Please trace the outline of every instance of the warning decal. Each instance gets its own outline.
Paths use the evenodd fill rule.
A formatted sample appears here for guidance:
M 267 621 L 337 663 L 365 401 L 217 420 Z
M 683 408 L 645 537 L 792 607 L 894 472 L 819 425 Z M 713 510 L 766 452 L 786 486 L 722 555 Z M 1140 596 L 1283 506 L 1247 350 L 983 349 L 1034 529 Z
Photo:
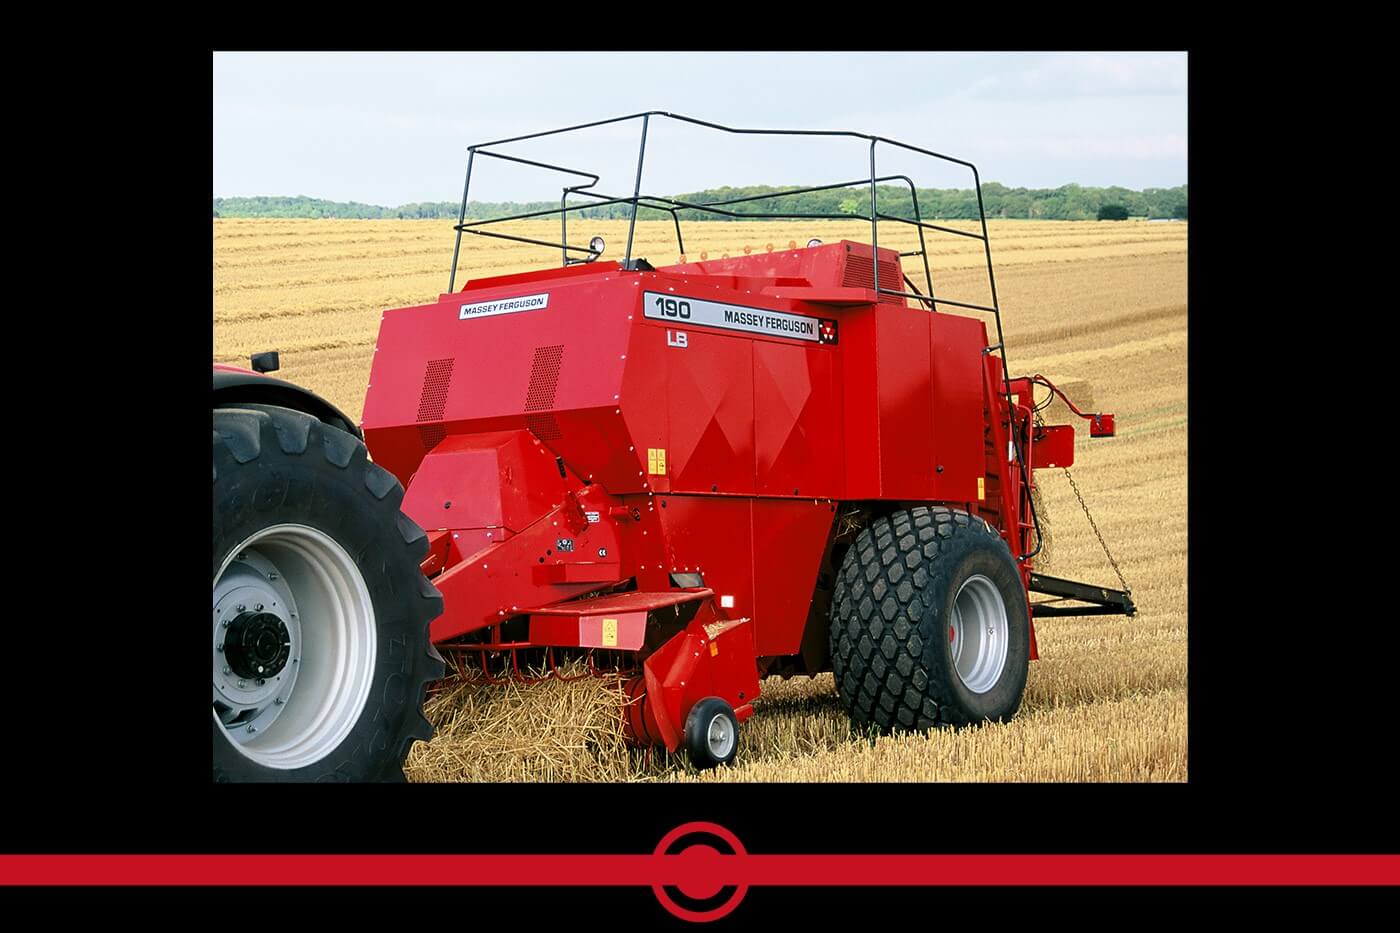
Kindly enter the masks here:
M 666 475 L 666 450 L 663 448 L 648 448 L 648 473 L 651 475 Z

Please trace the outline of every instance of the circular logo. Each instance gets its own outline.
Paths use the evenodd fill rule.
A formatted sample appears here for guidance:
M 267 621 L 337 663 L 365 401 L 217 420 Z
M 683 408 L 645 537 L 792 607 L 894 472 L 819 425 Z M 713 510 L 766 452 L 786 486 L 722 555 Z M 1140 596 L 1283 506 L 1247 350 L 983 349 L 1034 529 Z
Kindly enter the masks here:
M 664 836 L 653 853 L 667 878 L 676 878 L 675 883 L 654 883 L 651 888 L 662 906 L 679 918 L 694 922 L 706 922 L 720 919 L 734 910 L 748 891 L 748 884 L 725 884 L 724 861 L 726 857 L 748 854 L 739 840 L 729 829 L 710 822 L 692 822 L 681 825 Z

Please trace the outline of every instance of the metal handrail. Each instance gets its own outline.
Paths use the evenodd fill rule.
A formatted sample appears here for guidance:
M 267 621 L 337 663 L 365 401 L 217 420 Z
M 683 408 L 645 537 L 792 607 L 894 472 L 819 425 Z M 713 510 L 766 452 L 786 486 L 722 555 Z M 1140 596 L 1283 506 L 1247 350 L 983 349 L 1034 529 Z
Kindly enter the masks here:
M 1012 418 L 1013 456 L 1019 465 L 1023 483 L 1029 488 L 1028 468 L 1015 431 L 1012 394 L 979 173 L 973 162 L 882 136 L 845 130 L 784 130 L 731 127 L 666 111 L 652 110 L 475 144 L 468 147 L 468 159 L 448 292 L 453 292 L 463 233 L 501 238 L 561 249 L 564 265 L 580 261 L 569 258 L 569 251 L 588 253 L 589 261 L 597 256 L 591 249 L 572 248 L 567 245 L 567 215 L 572 211 L 623 203 L 632 204 L 623 267 L 631 268 L 637 214 L 641 207 L 670 212 L 676 226 L 678 242 L 684 254 L 678 210 L 691 209 L 733 217 L 781 219 L 865 219 L 871 223 L 872 287 L 877 296 L 888 295 L 917 300 L 933 312 L 941 304 L 994 314 L 998 343 L 986 349 L 1001 356 L 1008 415 Z M 712 202 L 695 203 L 641 193 L 647 139 L 652 117 L 664 118 L 737 135 L 790 136 L 863 139 L 869 142 L 869 178 L 842 184 L 814 186 L 780 192 Z M 490 151 L 489 148 L 635 120 L 642 120 L 634 188 L 631 197 L 610 197 L 588 190 L 598 183 L 599 176 L 590 172 Z M 589 183 L 564 187 L 559 210 L 531 211 L 466 223 L 466 213 L 474 160 L 478 154 L 590 179 Z M 907 176 L 878 176 L 876 152 L 880 143 L 965 167 L 972 172 L 981 232 L 976 234 L 922 221 L 917 189 Z M 991 300 L 990 306 L 935 298 L 924 235 L 926 229 L 978 239 L 983 243 Z M 880 286 L 878 260 L 878 228 L 880 220 L 913 225 L 918 232 L 928 295 Z M 721 206 L 766 198 L 784 197 L 869 183 L 869 216 L 726 211 Z M 555 214 L 560 214 L 562 243 L 555 244 L 478 228 L 493 224 Z M 877 183 L 899 178 L 909 183 L 915 216 L 914 221 L 879 212 Z M 591 204 L 568 205 L 569 194 L 580 194 L 600 199 Z M 1037 533 L 1037 547 L 1020 557 L 1032 557 L 1040 548 L 1039 520 L 1032 506 L 1032 520 Z

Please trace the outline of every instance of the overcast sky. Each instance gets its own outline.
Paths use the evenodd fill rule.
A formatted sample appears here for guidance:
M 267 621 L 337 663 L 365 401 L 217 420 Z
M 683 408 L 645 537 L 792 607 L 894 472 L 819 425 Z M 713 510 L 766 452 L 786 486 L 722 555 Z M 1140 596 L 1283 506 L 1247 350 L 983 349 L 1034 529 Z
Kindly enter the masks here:
M 975 162 L 984 182 L 1050 188 L 1073 182 L 1094 186 L 1169 187 L 1187 182 L 1186 53 L 1105 53 L 761 52 L 261 53 L 216 52 L 213 57 L 213 196 L 298 195 L 385 205 L 460 200 L 467 145 L 645 110 L 665 110 L 737 127 L 851 130 L 881 135 Z M 643 192 L 668 194 L 720 185 L 836 182 L 869 175 L 868 148 L 850 141 L 758 140 L 698 132 L 670 121 L 657 121 L 648 136 Z M 639 123 L 566 136 L 508 151 L 603 174 L 602 191 L 630 194 L 636 164 Z M 473 174 L 472 200 L 545 200 L 559 198 L 562 175 L 508 170 L 502 162 L 479 162 Z M 907 171 L 920 187 L 970 187 L 971 176 L 880 148 L 878 171 Z

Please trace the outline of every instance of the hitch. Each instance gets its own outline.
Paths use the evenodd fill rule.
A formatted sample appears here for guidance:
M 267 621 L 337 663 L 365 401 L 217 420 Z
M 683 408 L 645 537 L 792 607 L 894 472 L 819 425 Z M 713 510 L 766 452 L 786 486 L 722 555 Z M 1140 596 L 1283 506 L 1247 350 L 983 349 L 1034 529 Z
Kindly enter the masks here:
M 1120 614 L 1130 617 L 1136 616 L 1136 608 L 1129 592 L 1032 573 L 1029 580 L 1028 591 L 1078 601 L 1090 604 L 1079 606 L 1060 606 L 1043 603 L 1032 603 L 1033 615 L 1037 617 L 1099 615 L 1113 615 Z

